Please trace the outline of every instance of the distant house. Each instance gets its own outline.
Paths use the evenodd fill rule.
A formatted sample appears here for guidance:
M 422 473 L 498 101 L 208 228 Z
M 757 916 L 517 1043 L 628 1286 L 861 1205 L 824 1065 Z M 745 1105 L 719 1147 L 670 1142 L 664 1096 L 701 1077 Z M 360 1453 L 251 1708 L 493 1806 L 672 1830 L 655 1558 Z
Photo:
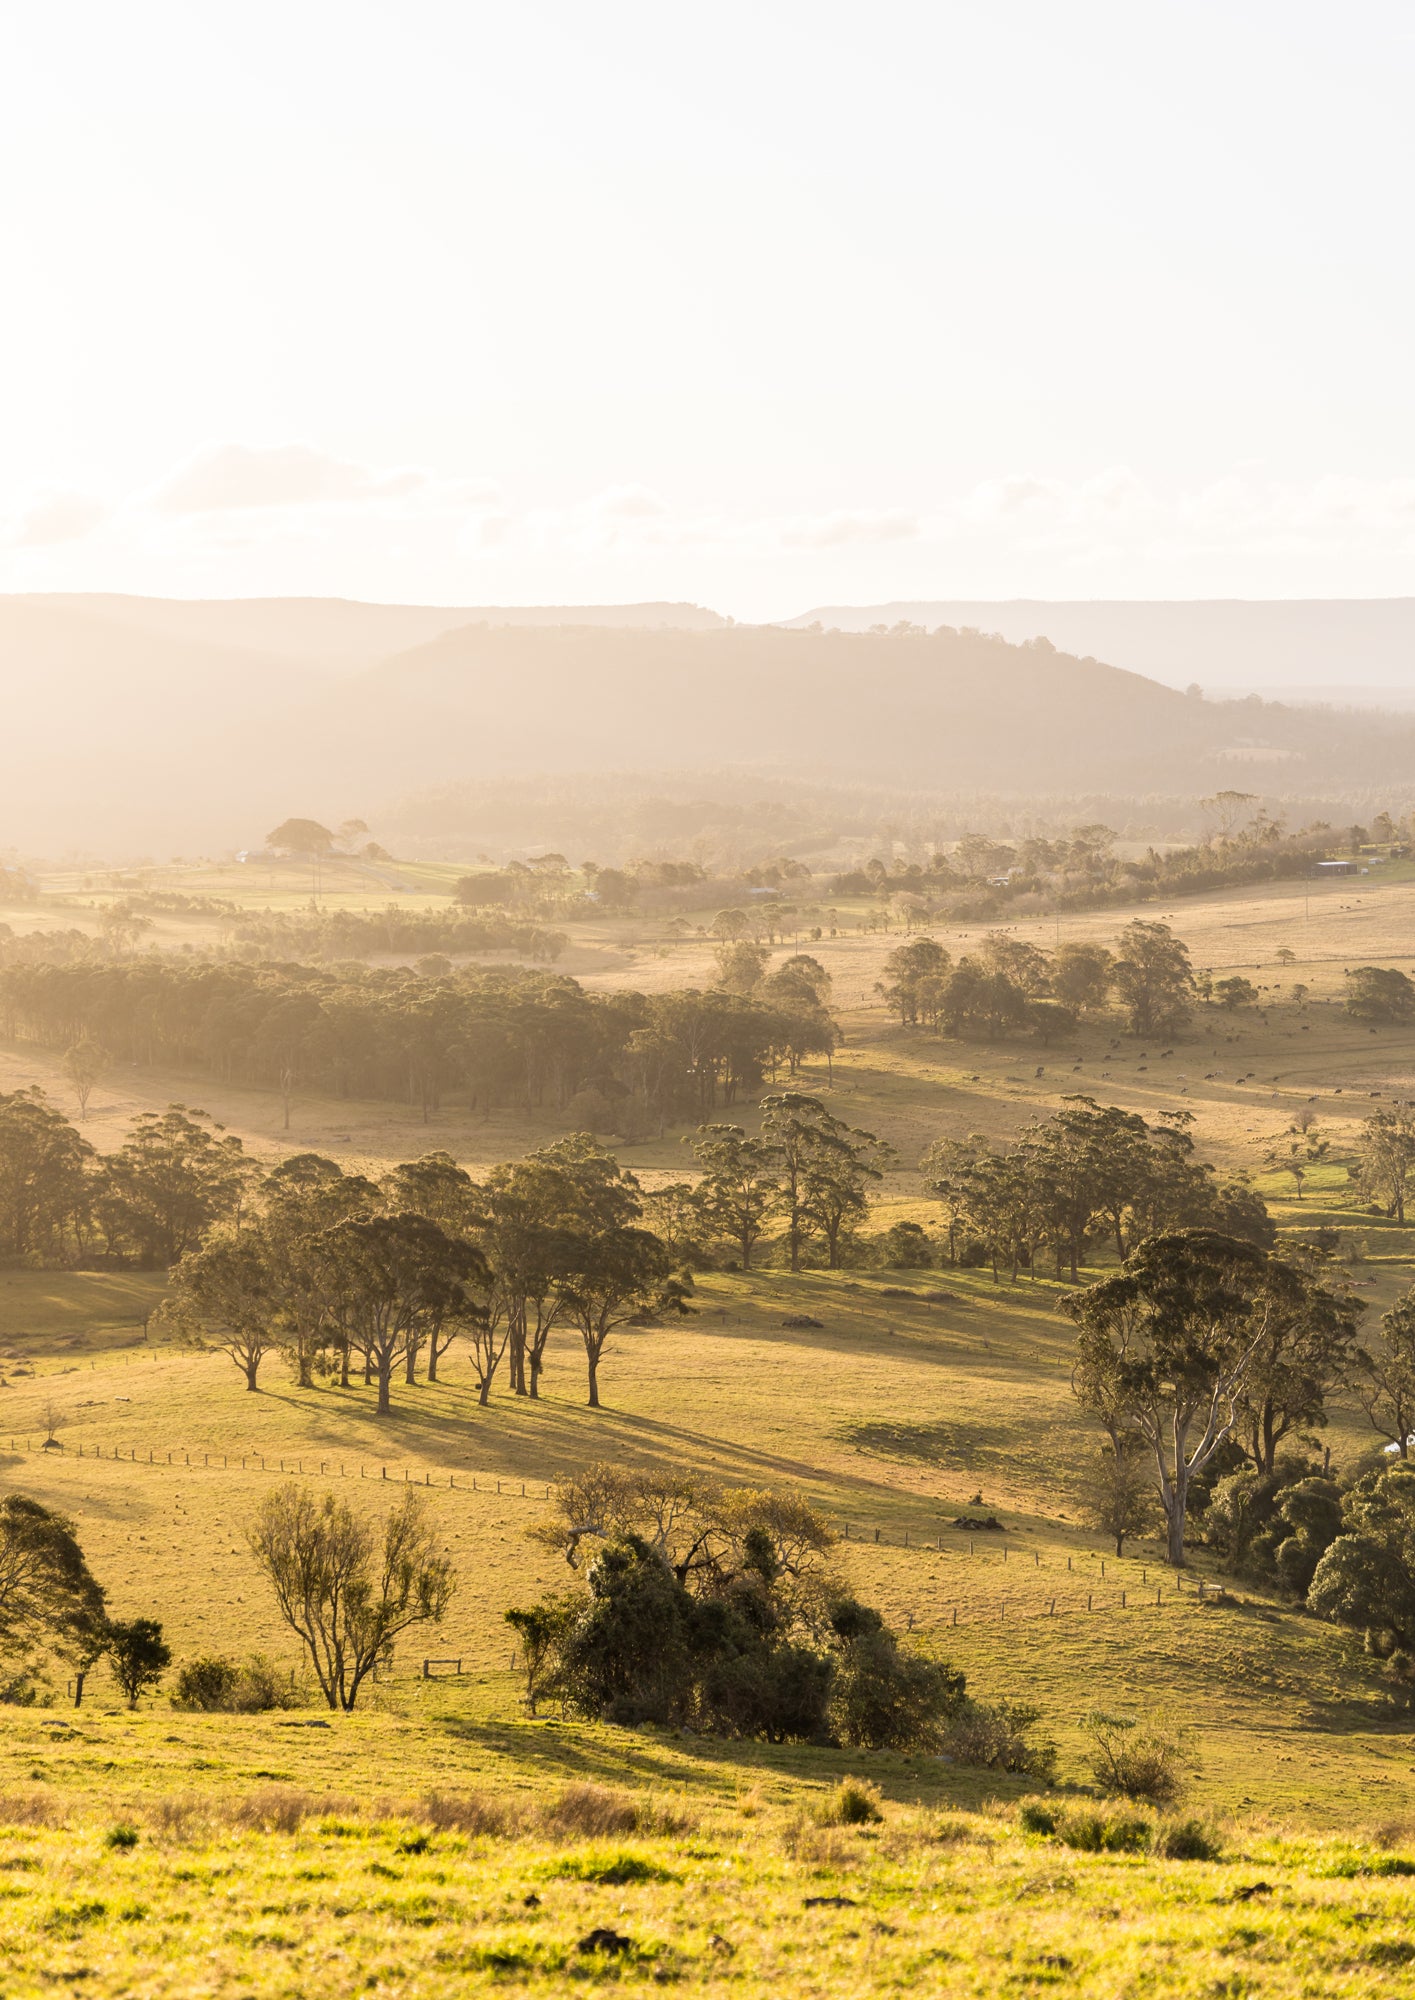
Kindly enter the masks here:
M 1360 864 L 1354 860 L 1324 860 L 1316 864 L 1314 872 L 1320 876 L 1353 876 L 1364 872 Z

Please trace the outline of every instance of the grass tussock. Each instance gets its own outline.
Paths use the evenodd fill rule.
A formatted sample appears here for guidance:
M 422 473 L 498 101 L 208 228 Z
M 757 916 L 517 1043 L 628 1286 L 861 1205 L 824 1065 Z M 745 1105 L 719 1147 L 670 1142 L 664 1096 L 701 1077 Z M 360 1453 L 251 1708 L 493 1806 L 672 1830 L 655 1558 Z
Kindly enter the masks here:
M 458 1832 L 470 1838 L 508 1840 L 529 1835 L 556 1842 L 624 1836 L 677 1835 L 691 1830 L 697 1821 L 692 1816 L 648 1793 L 635 1793 L 586 1781 L 567 1785 L 551 1798 L 538 1803 L 522 1798 L 475 1791 L 463 1793 L 431 1792 L 406 1810 L 408 1817 L 435 1831 Z
M 1115 1806 L 1060 1806 L 1033 1800 L 1023 1804 L 1017 1822 L 1024 1832 L 1052 1839 L 1075 1851 L 1092 1854 L 1150 1854 L 1159 1859 L 1211 1861 L 1221 1858 L 1221 1843 L 1215 1830 L 1206 1822 L 1196 1818 L 1168 1818 Z
M 882 1801 L 878 1786 L 867 1780 L 847 1775 L 821 1803 L 815 1816 L 821 1826 L 858 1826 L 880 1823 L 884 1817 Z
M 61 1823 L 62 1815 L 60 1804 L 55 1794 L 47 1790 L 0 1794 L 0 1832 L 16 1828 L 54 1826 Z
M 352 1811 L 349 1799 L 335 1795 L 318 1793 L 297 1786 L 271 1785 L 227 1807 L 224 1816 L 236 1827 L 261 1832 L 295 1834 L 306 1821 Z

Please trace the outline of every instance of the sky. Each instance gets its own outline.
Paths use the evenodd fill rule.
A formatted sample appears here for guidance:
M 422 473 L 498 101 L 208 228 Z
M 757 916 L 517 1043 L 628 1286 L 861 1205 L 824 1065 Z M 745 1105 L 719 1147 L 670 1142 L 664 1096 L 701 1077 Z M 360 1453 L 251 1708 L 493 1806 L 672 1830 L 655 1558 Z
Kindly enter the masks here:
M 0 590 L 118 590 L 178 596 L 327 594 L 460 605 L 690 600 L 751 620 L 891 598 L 1392 596 L 1415 593 L 1415 265 L 1408 244 L 1415 143 L 1415 10 L 1374 0 L 1177 0 L 759 0 L 691 6 L 623 0 L 338 0 L 49 0 L 8 14 L 0 76 Z

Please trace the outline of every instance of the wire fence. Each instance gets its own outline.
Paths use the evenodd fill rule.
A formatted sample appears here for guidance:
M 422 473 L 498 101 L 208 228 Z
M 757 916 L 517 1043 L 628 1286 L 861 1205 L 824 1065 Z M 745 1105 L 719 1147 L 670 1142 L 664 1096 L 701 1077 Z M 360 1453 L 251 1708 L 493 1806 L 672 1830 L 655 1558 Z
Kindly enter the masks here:
M 253 1472 L 286 1476 L 354 1478 L 496 1496 L 547 1500 L 553 1491 L 551 1485 L 512 1477 L 409 1467 L 399 1468 L 384 1462 L 309 1458 L 251 1451 L 241 1454 L 88 1443 L 71 1448 L 57 1440 L 10 1436 L 8 1450 L 74 1462 L 92 1460 L 130 1464 L 142 1467 Z
M 852 1547 L 886 1548 L 959 1561 L 1017 1579 L 1014 1588 L 990 1592 L 981 1603 L 976 1592 L 950 1592 L 925 1610 L 906 1610 L 907 1629 L 934 1629 L 1126 1612 L 1159 1611 L 1182 1604 L 1232 1603 L 1229 1593 L 1210 1580 L 1134 1558 L 1118 1558 L 1092 1550 L 1061 1551 L 990 1541 L 979 1546 L 980 1533 L 953 1526 L 924 1530 L 878 1526 L 843 1519 L 837 1528 L 842 1542 Z M 8 1450 L 73 1463 L 92 1461 L 155 1469 L 357 1480 L 543 1503 L 552 1497 L 554 1485 L 512 1476 L 247 1450 L 243 1453 L 84 1443 L 72 1447 L 56 1439 L 10 1436 Z

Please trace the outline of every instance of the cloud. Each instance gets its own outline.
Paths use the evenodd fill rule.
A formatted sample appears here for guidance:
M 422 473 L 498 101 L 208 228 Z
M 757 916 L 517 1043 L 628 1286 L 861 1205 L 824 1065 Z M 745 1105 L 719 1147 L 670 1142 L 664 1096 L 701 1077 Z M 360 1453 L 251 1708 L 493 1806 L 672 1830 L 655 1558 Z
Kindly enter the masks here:
M 37 497 L 24 508 L 5 532 L 4 540 L 14 547 L 35 547 L 78 540 L 90 534 L 108 518 L 109 509 L 95 497 L 72 491 L 54 491 Z
M 612 485 L 596 495 L 589 504 L 590 511 L 602 517 L 618 520 L 659 520 L 668 516 L 670 510 L 663 499 L 649 489 L 640 485 Z
M 381 470 L 330 454 L 306 443 L 258 447 L 240 444 L 213 445 L 201 451 L 161 482 L 150 496 L 150 503 L 159 513 L 192 514 L 406 500 L 424 495 L 438 484 L 427 472 L 414 468 Z
M 819 516 L 780 523 L 776 529 L 776 537 L 783 546 L 797 548 L 822 548 L 846 545 L 874 544 L 914 539 L 919 535 L 921 525 L 917 515 L 903 510 L 865 511 L 839 510 Z

